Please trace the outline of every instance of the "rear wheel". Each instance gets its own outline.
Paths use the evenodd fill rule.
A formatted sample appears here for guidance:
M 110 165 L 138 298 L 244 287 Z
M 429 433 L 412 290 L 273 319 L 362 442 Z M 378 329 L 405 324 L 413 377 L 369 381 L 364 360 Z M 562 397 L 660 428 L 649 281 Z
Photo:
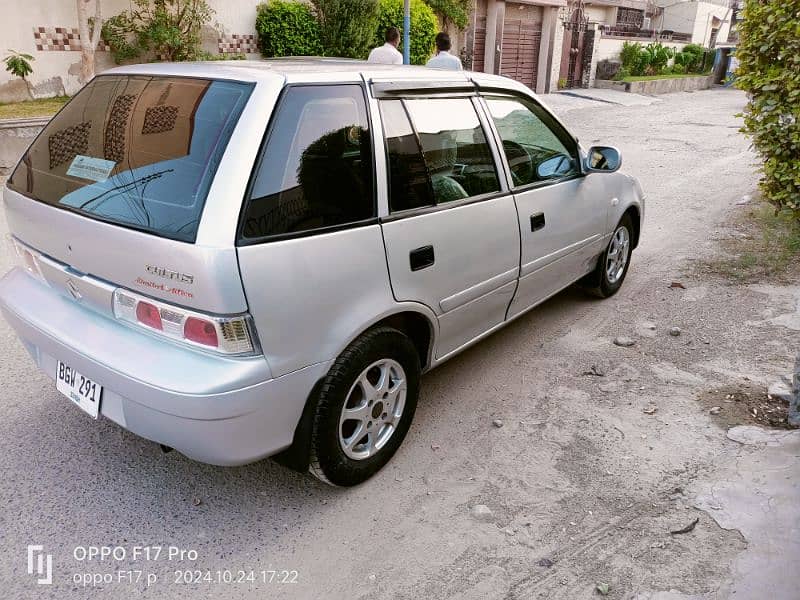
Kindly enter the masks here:
M 401 444 L 410 426 L 416 406 L 419 388 L 420 361 L 412 341 L 400 331 L 387 327 L 379 327 L 365 333 L 350 345 L 336 361 L 320 387 L 312 431 L 309 472 L 328 484 L 343 486 L 357 485 L 372 476 L 388 462 Z
M 602 298 L 606 298 L 615 294 L 621 288 L 629 267 L 632 249 L 633 231 L 633 224 L 630 216 L 626 214 L 617 225 L 606 249 L 599 258 L 595 270 L 582 280 L 581 284 L 592 293 Z

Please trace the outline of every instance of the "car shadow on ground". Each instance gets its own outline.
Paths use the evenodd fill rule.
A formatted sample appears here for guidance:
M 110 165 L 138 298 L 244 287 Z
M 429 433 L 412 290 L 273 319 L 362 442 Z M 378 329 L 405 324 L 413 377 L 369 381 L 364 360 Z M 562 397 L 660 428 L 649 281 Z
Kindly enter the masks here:
M 596 301 L 572 286 L 424 377 L 420 405 L 410 436 L 392 462 L 372 480 L 354 489 L 331 488 L 308 475 L 291 471 L 268 459 L 240 467 L 219 467 L 195 462 L 176 452 L 162 453 L 159 445 L 139 437 L 104 419 L 93 422 L 59 395 L 46 377 L 39 375 L 39 401 L 46 403 L 47 410 L 30 410 L 24 415 L 25 425 L 8 422 L 4 426 L 20 433 L 13 452 L 19 458 L 32 457 L 30 468 L 16 467 L 18 485 L 36 489 L 41 470 L 55 471 L 47 476 L 54 482 L 26 509 L 58 522 L 60 503 L 67 498 L 91 508 L 112 511 L 115 534 L 130 539 L 156 540 L 168 530 L 175 541 L 205 537 L 220 540 L 233 531 L 244 549 L 280 543 L 281 534 L 301 526 L 305 528 L 323 527 L 330 511 L 344 511 L 348 494 L 363 494 L 365 489 L 390 496 L 405 493 L 389 480 L 393 467 L 409 468 L 426 436 L 426 422 L 433 413 L 454 411 L 445 404 L 452 399 L 452 389 L 444 393 L 442 384 L 455 376 L 462 380 L 456 394 L 480 383 L 489 358 L 496 361 L 531 349 L 531 343 L 544 343 L 535 337 L 545 324 L 571 313 L 581 313 Z M 62 424 L 57 435 L 44 441 L 37 435 L 53 418 Z M 151 522 L 152 515 L 162 515 L 160 523 Z M 76 521 L 75 527 L 86 527 Z

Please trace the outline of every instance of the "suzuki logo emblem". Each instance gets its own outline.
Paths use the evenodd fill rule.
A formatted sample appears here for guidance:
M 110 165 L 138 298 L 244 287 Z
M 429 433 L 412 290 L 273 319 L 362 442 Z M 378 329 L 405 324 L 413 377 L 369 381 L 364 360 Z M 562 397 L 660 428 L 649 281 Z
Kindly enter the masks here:
M 77 285 L 72 279 L 68 279 L 66 284 L 69 291 L 71 295 L 76 301 L 80 301 L 82 299 L 82 295 L 79 290 Z

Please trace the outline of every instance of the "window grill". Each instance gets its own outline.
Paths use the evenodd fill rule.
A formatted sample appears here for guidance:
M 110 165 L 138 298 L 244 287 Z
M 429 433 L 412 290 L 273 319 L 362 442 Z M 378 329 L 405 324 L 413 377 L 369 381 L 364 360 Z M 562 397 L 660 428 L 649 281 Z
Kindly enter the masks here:
M 621 29 L 632 30 L 638 30 L 642 28 L 644 20 L 644 11 L 636 9 L 619 7 L 617 14 L 616 27 Z

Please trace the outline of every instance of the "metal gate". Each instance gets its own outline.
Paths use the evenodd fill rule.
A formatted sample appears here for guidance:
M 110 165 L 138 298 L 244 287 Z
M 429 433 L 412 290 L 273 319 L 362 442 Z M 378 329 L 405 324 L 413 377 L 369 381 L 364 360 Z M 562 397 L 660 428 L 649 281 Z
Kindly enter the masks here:
M 584 83 L 584 61 L 587 27 L 588 29 L 588 18 L 585 13 L 583 1 L 572 2 L 570 18 L 564 24 L 565 30 L 561 65 L 560 70 L 560 78 L 567 87 L 582 87 Z
M 479 72 L 483 72 L 485 63 L 485 53 L 486 27 L 487 19 L 485 15 L 482 16 L 476 15 L 475 19 L 473 49 L 471 70 Z
M 517 80 L 534 90 L 536 86 L 539 54 L 541 39 L 542 27 L 541 22 L 506 18 L 503 23 L 503 30 L 501 51 L 500 74 Z

